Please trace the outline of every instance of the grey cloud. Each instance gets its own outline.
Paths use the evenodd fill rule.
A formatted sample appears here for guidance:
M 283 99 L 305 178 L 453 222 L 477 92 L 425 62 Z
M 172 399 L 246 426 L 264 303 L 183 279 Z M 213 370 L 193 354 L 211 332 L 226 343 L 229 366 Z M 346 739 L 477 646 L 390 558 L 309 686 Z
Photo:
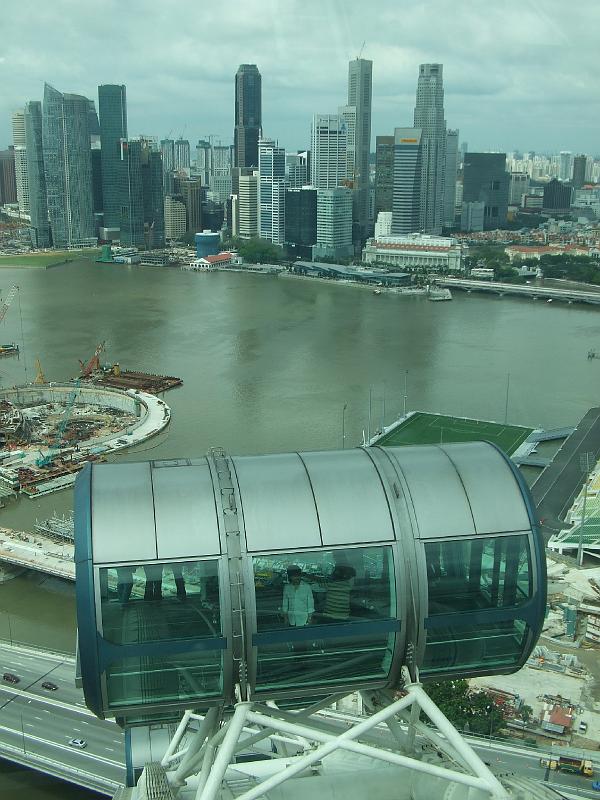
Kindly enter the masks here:
M 44 79 L 63 91 L 77 91 L 95 99 L 98 83 L 119 82 L 127 84 L 131 133 L 185 133 L 191 140 L 211 132 L 231 141 L 233 118 L 233 76 L 240 62 L 257 63 L 263 76 L 263 114 L 265 131 L 290 149 L 307 146 L 312 113 L 336 109 L 345 100 L 347 60 L 357 55 L 365 39 L 364 56 L 374 61 L 373 136 L 411 123 L 418 65 L 425 60 L 444 63 L 447 120 L 475 148 L 571 149 L 597 153 L 600 110 L 597 100 L 596 38 L 600 25 L 600 2 L 581 0 L 573 10 L 558 0 L 510 0 L 494 5 L 475 0 L 430 0 L 426 4 L 399 0 L 267 0 L 208 4 L 185 0 L 176 3 L 104 0 L 103 4 L 70 0 L 23 0 L 18 12 L 4 17 L 0 62 L 0 147 L 10 141 L 10 112 L 29 99 L 41 99 Z

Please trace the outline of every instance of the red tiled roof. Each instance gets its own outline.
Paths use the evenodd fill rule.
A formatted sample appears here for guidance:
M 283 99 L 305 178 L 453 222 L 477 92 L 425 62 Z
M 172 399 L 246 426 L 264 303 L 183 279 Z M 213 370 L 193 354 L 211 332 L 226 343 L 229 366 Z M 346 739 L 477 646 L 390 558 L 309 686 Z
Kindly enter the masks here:
M 232 256 L 231 252 L 223 252 L 216 255 L 212 255 L 206 256 L 204 260 L 211 264 L 223 262 L 231 260 Z
M 554 706 L 551 712 L 549 717 L 549 721 L 551 724 L 558 725 L 568 728 L 572 725 L 572 715 L 568 713 L 565 709 L 559 706 Z

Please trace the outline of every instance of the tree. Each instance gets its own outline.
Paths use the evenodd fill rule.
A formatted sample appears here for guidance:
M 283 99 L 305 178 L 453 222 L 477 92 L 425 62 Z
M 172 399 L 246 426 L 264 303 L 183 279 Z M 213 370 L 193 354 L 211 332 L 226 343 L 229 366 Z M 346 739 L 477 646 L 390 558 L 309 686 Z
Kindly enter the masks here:
M 504 715 L 502 711 L 495 703 L 492 695 L 483 690 L 471 690 L 466 680 L 461 679 L 427 684 L 426 689 L 428 694 L 441 710 L 458 730 L 468 730 L 472 733 L 490 737 L 497 734 L 504 723 Z
M 283 260 L 284 256 L 283 248 L 280 247 L 267 240 L 256 237 L 247 240 L 241 239 L 237 240 L 237 245 L 236 249 L 246 262 L 251 263 L 269 263 L 276 264 Z

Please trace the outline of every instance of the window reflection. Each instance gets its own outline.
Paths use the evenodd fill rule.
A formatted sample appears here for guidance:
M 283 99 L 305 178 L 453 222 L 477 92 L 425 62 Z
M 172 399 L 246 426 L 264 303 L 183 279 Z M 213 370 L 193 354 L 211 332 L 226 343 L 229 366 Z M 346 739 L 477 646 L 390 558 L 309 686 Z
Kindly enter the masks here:
M 127 644 L 157 641 L 198 638 L 221 635 L 221 628 L 217 562 L 213 561 L 160 563 L 102 568 L 100 574 L 102 629 L 104 639 L 117 644 Z
M 358 548 L 311 551 L 299 553 L 255 556 L 253 561 L 257 623 L 255 642 L 258 646 L 257 689 L 284 688 L 306 685 L 326 685 L 339 683 L 341 673 L 345 682 L 362 682 L 385 677 L 391 665 L 398 622 L 396 618 L 395 580 L 391 547 Z
M 507 608 L 521 605 L 532 596 L 531 566 L 528 537 L 523 535 L 426 543 L 425 549 L 428 577 L 429 603 L 429 615 L 489 608 Z
M 510 668 L 517 666 L 528 641 L 529 628 L 518 610 L 531 598 L 533 592 L 530 550 L 527 534 L 443 542 L 430 542 L 425 545 L 429 599 L 429 617 L 426 622 L 427 641 L 424 659 L 421 671 L 423 675 L 448 674 L 481 669 Z M 516 619 L 507 618 L 507 611 L 511 610 Z M 477 621 L 473 617 L 474 612 L 478 614 Z M 447 615 L 454 615 L 454 619 L 449 619 Z

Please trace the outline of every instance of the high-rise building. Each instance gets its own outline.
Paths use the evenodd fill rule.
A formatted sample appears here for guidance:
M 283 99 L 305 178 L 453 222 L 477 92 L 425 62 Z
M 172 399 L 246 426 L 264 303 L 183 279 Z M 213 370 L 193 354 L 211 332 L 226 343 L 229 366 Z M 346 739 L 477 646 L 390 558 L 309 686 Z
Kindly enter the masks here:
M 258 170 L 251 175 L 240 174 L 238 179 L 237 208 L 235 223 L 234 233 L 243 238 L 251 238 L 259 235 L 259 183 Z
M 558 176 L 559 180 L 566 182 L 571 179 L 573 164 L 572 152 L 568 151 L 561 151 L 559 159 L 559 174 Z
M 232 193 L 232 180 L 231 173 L 222 174 L 221 170 L 218 174 L 213 174 L 210 179 L 210 189 L 214 201 L 218 203 L 225 204 L 228 200 Z
M 572 196 L 572 189 L 571 185 L 560 180 L 552 179 L 544 186 L 543 193 L 543 208 L 553 210 L 566 210 L 570 208 Z
M 380 212 L 390 212 L 392 209 L 393 187 L 394 155 L 394 136 L 376 136 L 375 197 L 374 215 L 376 219 Z
M 303 186 L 308 185 L 310 173 L 309 167 L 310 155 L 309 151 L 299 151 L 298 153 L 286 153 L 286 180 L 288 188 L 300 188 Z
M 357 122 L 356 113 L 356 106 L 339 106 L 338 111 L 339 117 L 344 121 L 346 132 L 346 141 L 345 156 L 346 160 L 344 184 L 349 188 L 353 188 L 356 207 L 356 126 Z
M 9 148 L 0 152 L 0 204 L 13 204 L 17 202 L 14 147 L 10 146 Z
M 421 191 L 423 162 L 422 131 L 417 128 L 395 128 L 394 140 L 392 226 L 392 234 L 399 235 L 422 231 L 421 200 L 422 195 Z
M 506 153 L 466 153 L 463 169 L 463 205 L 473 202 L 484 202 L 484 230 L 501 228 L 505 226 L 507 217 L 510 175 L 506 170 Z
M 372 61 L 358 58 L 349 62 L 348 79 L 348 106 L 355 108 L 354 165 L 354 220 L 358 228 L 358 238 L 365 238 L 367 234 L 369 225 L 368 200 L 369 176 L 369 163 L 371 135 L 372 75 Z
M 42 104 L 38 100 L 26 103 L 24 111 L 27 158 L 27 165 L 29 188 L 30 230 L 32 246 L 36 248 L 48 248 L 51 244 L 44 164 L 42 134 Z
M 189 140 L 179 139 L 174 142 L 174 170 L 189 170 L 191 165 L 190 146 Z
M 334 188 L 346 182 L 348 177 L 346 148 L 347 138 L 347 124 L 341 115 L 318 114 L 313 116 L 311 139 L 311 183 L 314 187 L 324 189 Z
M 163 186 L 163 171 L 162 156 L 153 143 L 148 140 L 141 139 L 141 164 L 146 248 L 162 248 L 165 244 L 164 191 Z
M 420 218 L 419 230 L 425 233 L 441 234 L 443 218 L 443 203 L 445 171 L 446 130 L 444 114 L 443 65 L 439 64 L 421 64 L 419 70 L 414 117 L 414 127 L 422 130 L 421 139 L 422 158 Z
M 142 171 L 142 148 L 140 140 L 131 140 L 121 139 L 120 144 L 120 161 L 121 167 L 119 171 L 118 194 L 120 206 L 119 226 L 120 232 L 120 241 L 122 245 L 141 248 L 145 246 L 144 212 Z
M 165 139 L 160 142 L 163 169 L 163 190 L 165 195 L 173 193 L 173 172 L 175 168 L 175 142 L 171 139 Z
M 122 208 L 130 205 L 130 198 L 122 198 L 120 193 L 127 184 L 127 180 L 120 174 L 124 171 L 123 153 L 120 142 L 128 140 L 127 119 L 126 86 L 112 84 L 98 86 L 98 104 L 100 120 L 101 161 L 102 181 L 103 220 L 105 229 L 112 229 L 115 233 L 120 227 Z
M 202 232 L 202 207 L 203 197 L 202 184 L 200 178 L 194 178 L 176 179 L 176 186 L 177 192 L 183 199 L 186 209 L 186 232 L 191 233 Z
M 309 186 L 300 187 L 287 189 L 285 193 L 286 213 L 285 226 L 285 245 L 287 254 L 292 258 L 312 259 L 312 247 L 317 241 L 317 190 Z
M 530 180 L 529 175 L 525 172 L 513 172 L 510 174 L 509 197 L 509 204 L 514 205 L 521 206 L 523 195 L 528 193 Z
M 448 130 L 446 134 L 445 178 L 444 181 L 444 200 L 443 205 L 444 209 L 443 218 L 444 226 L 449 227 L 453 226 L 455 221 L 456 193 L 456 182 L 458 167 L 458 154 L 459 130 Z
M 164 201 L 165 235 L 166 240 L 178 240 L 186 233 L 187 217 L 185 204 L 182 197 L 177 195 L 167 195 Z
M 352 234 L 352 219 L 353 197 L 352 190 L 346 187 L 336 187 L 329 189 L 317 189 L 317 238 L 313 251 L 314 257 L 339 258 L 348 258 L 354 254 L 354 248 Z
M 101 151 L 100 142 L 94 144 L 91 149 L 92 169 L 92 182 L 93 204 L 93 210 L 95 217 L 103 217 L 103 203 L 102 180 L 101 155 Z
M 586 155 L 580 154 L 573 159 L 573 163 L 572 182 L 574 189 L 578 189 L 582 188 L 586 181 L 586 177 L 587 159 Z
M 259 190 L 260 198 L 259 221 L 259 234 L 261 238 L 266 239 L 280 246 L 284 246 L 285 238 L 285 149 L 278 147 L 274 140 L 262 138 L 259 142 Z
M 225 172 L 230 173 L 232 164 L 231 157 L 231 147 L 227 145 L 218 144 L 220 145 L 214 145 L 212 149 L 212 174 L 225 174 Z
M 19 109 L 12 114 L 12 125 L 15 163 L 15 172 L 17 192 L 17 200 L 19 207 L 19 211 L 24 214 L 29 214 L 29 190 L 27 166 L 25 122 L 23 109 Z
M 89 119 L 89 99 L 79 95 L 61 93 L 46 83 L 44 91 L 42 141 L 49 217 L 54 247 L 74 247 L 90 244 L 96 239 L 93 212 L 92 177 Z
M 258 167 L 258 143 L 261 133 L 262 121 L 261 76 L 256 64 L 241 64 L 235 76 L 235 120 L 234 135 L 235 167 Z
M 205 187 L 209 185 L 212 172 L 212 147 L 210 142 L 206 140 L 199 140 L 196 146 L 196 171 Z
M 468 232 L 483 232 L 485 224 L 485 214 L 486 204 L 482 201 L 471 201 L 469 202 L 463 202 L 462 206 L 461 221 L 461 230 Z

